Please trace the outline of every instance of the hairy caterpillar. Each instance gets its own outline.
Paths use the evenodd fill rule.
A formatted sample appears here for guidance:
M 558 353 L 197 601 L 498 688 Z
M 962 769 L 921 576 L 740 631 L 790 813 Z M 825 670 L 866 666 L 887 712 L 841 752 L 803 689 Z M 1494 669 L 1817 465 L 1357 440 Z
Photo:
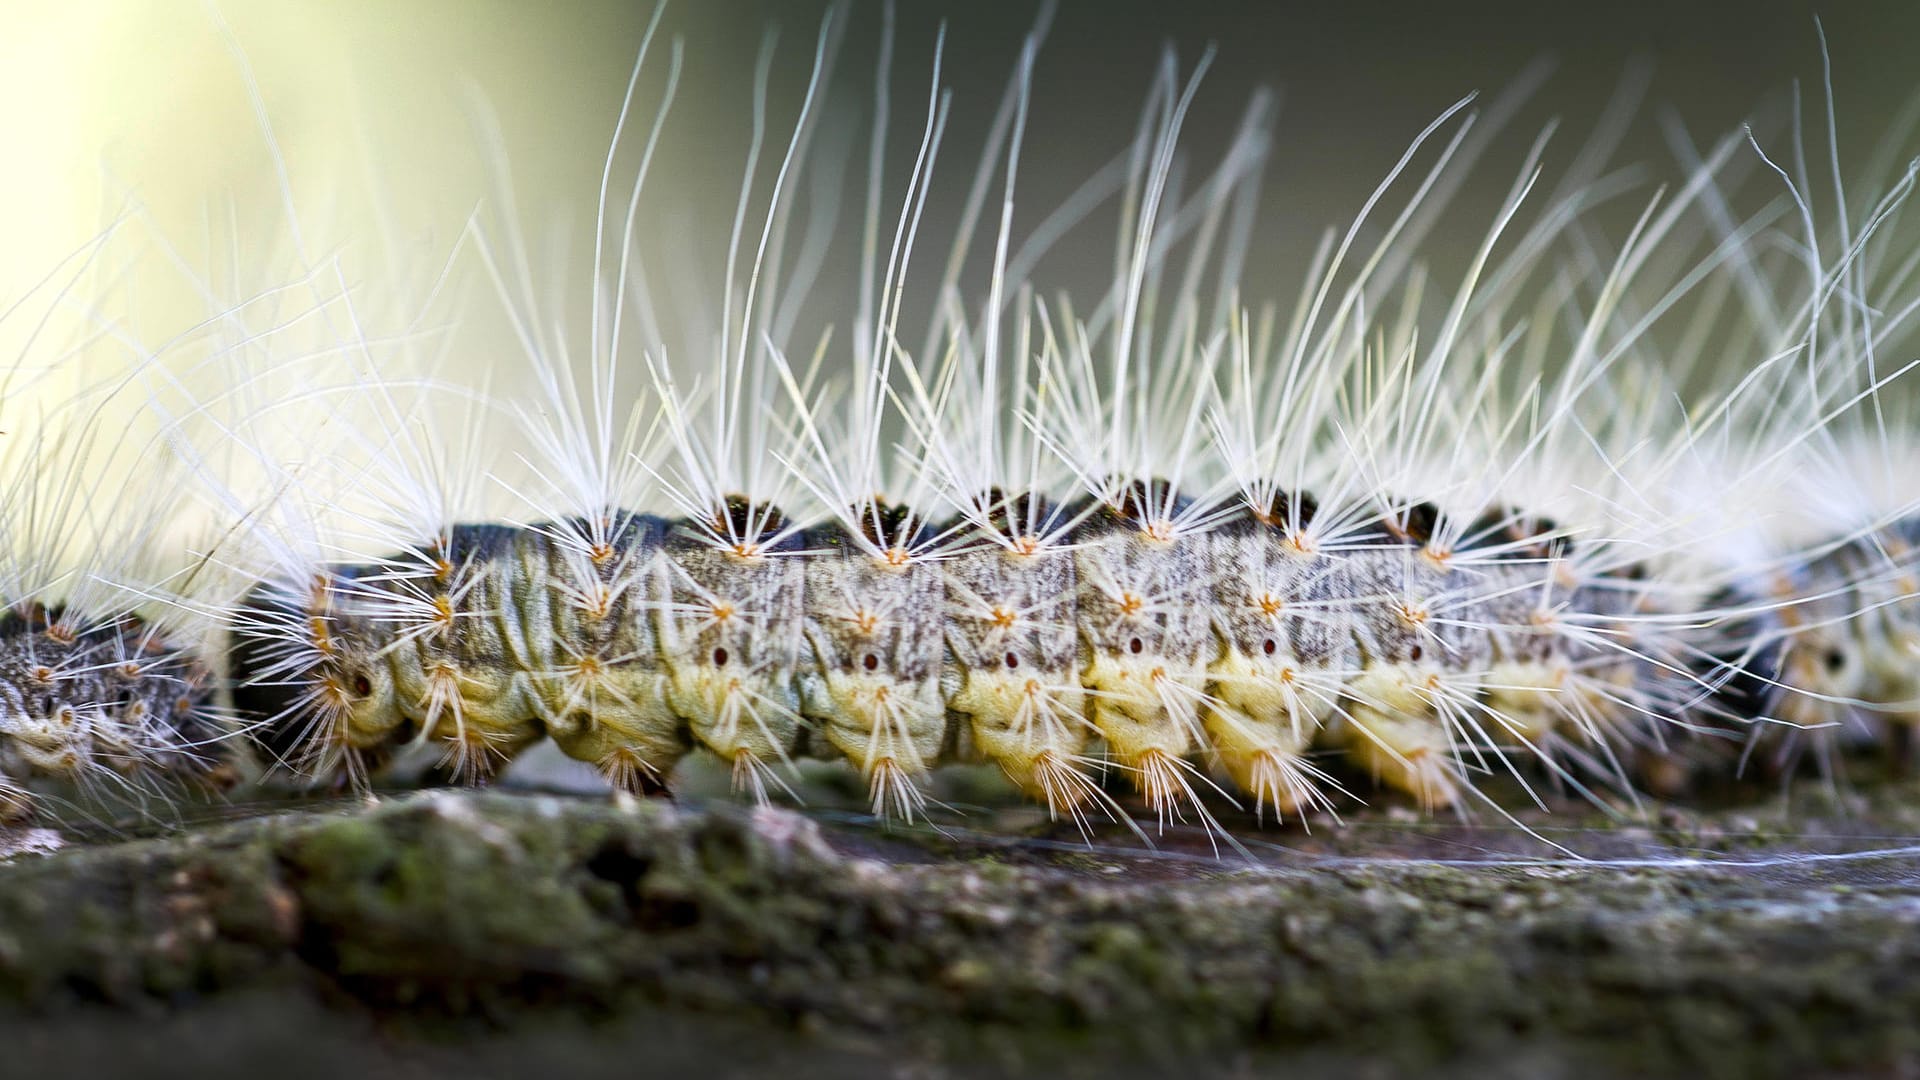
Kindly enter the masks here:
M 1848 235 L 1766 325 L 1773 337 L 1688 389 L 1683 443 L 1646 449 L 1667 416 L 1659 368 L 1673 359 L 1647 331 L 1664 309 L 1754 273 L 1777 222 L 1731 218 L 1717 186 L 1739 141 L 1716 146 L 1681 192 L 1650 205 L 1624 244 L 1595 244 L 1581 210 L 1609 193 L 1594 161 L 1529 220 L 1537 148 L 1451 289 L 1419 265 L 1420 241 L 1475 153 L 1463 101 L 1422 134 L 1346 233 L 1330 235 L 1291 312 L 1241 308 L 1238 272 L 1273 118 L 1258 99 L 1214 172 L 1191 179 L 1176 140 L 1198 84 L 1166 64 L 1154 78 L 1137 137 L 1112 167 L 1024 236 L 1011 223 L 1038 34 L 1019 57 L 941 279 L 909 275 L 949 110 L 937 68 L 906 193 L 882 198 L 884 123 L 871 136 L 857 303 L 845 341 L 799 335 L 810 276 L 835 227 L 802 220 L 801 181 L 832 185 L 817 108 L 838 30 L 831 19 L 770 189 L 752 144 L 712 330 L 668 326 L 629 239 L 665 106 L 649 128 L 625 206 L 603 174 L 596 275 L 583 332 L 534 302 L 534 276 L 512 222 L 470 235 L 533 374 L 519 399 L 408 376 L 406 332 L 371 330 L 366 304 L 344 287 L 303 324 L 248 325 L 233 296 L 213 323 L 238 371 L 234 394 L 183 409 L 196 418 L 233 406 L 224 436 L 187 452 L 238 535 L 222 564 L 261 583 L 227 612 L 236 711 L 273 760 L 356 782 L 409 743 L 438 747 L 455 779 L 478 782 L 543 738 L 632 791 L 663 788 L 676 760 L 701 747 L 762 798 L 796 756 L 844 758 L 864 776 L 878 813 L 918 814 L 927 772 L 951 761 L 987 760 L 1061 817 L 1119 811 L 1099 777 L 1110 768 L 1131 780 L 1162 819 L 1191 812 L 1217 828 L 1199 793 L 1217 783 L 1265 814 L 1337 809 L 1345 762 L 1432 807 L 1489 802 L 1481 778 L 1630 793 L 1638 774 L 1694 753 L 1694 731 L 1869 695 L 1794 660 L 1839 626 L 1879 674 L 1870 713 L 1898 703 L 1901 554 L 1887 549 L 1902 508 L 1882 502 L 1858 535 L 1768 537 L 1766 558 L 1729 557 L 1688 496 L 1755 489 L 1796 446 L 1843 434 L 1890 381 L 1851 344 L 1898 333 L 1905 316 L 1847 329 L 1872 248 Z M 1056 238 L 1108 198 L 1120 203 L 1113 286 L 1083 310 L 1051 295 L 1033 269 Z M 1795 364 L 1747 368 L 1804 342 L 1833 382 L 1762 425 L 1769 438 L 1682 485 L 1692 451 L 1744 431 L 1768 393 L 1795 393 Z M 325 415 L 325 438 L 279 433 L 296 407 Z M 1757 599 L 1751 584 L 1773 567 L 1800 579 Z M 975 235 L 995 241 L 985 274 L 966 276 Z M 928 310 L 917 348 L 903 334 L 917 295 Z M 481 461 L 496 440 L 519 442 L 520 454 Z M 511 506 L 473 495 L 497 479 Z
M 192 577 L 196 570 L 165 554 L 164 534 L 178 505 L 141 501 L 139 491 L 169 478 L 163 458 L 148 457 L 157 438 L 149 431 L 109 430 L 108 407 L 130 378 L 122 363 L 102 367 L 89 329 L 65 309 L 107 262 L 115 230 L 110 229 L 70 256 L 0 316 L 13 355 L 0 395 L 9 405 L 38 391 L 49 400 L 38 409 L 11 408 L 0 461 L 0 819 L 15 824 L 64 789 L 86 804 L 146 808 L 183 789 L 214 787 L 230 754 L 221 745 L 229 729 L 215 699 L 218 676 L 206 649 L 213 624 L 153 596 Z
M 316 533 L 285 547 L 234 616 L 235 704 L 271 755 L 310 772 L 356 778 L 411 742 L 440 746 L 452 776 L 479 782 L 543 737 L 632 791 L 660 790 L 678 759 L 697 748 L 716 754 L 761 798 L 796 756 L 844 758 L 867 779 L 876 812 L 914 816 L 927 772 L 951 761 L 988 761 L 1060 816 L 1118 811 L 1098 777 L 1109 766 L 1129 777 L 1160 816 L 1211 815 L 1198 796 L 1219 774 L 1263 814 L 1334 808 L 1343 781 L 1323 766 L 1331 750 L 1432 808 L 1473 802 L 1479 776 L 1621 791 L 1696 730 L 1736 721 L 1727 688 L 1756 681 L 1801 701 L 1828 694 L 1822 677 L 1773 674 L 1764 642 L 1729 632 L 1755 605 L 1697 572 L 1709 543 L 1648 493 L 1678 473 L 1677 457 L 1640 451 L 1659 409 L 1619 410 L 1630 380 L 1648 376 L 1647 310 L 1671 306 L 1740 257 L 1759 230 L 1712 233 L 1717 177 L 1738 143 L 1719 145 L 1678 198 L 1654 203 L 1602 271 L 1590 306 L 1551 296 L 1529 335 L 1511 315 L 1579 225 L 1577 196 L 1515 226 L 1538 170 L 1531 159 L 1452 295 L 1433 315 L 1410 253 L 1466 135 L 1459 127 L 1371 251 L 1358 244 L 1367 216 L 1325 246 L 1290 321 L 1240 310 L 1231 294 L 1244 244 L 1228 238 L 1265 157 L 1270 119 L 1258 101 L 1219 167 L 1187 193 L 1173 192 L 1176 138 L 1196 85 L 1163 66 L 1125 166 L 1104 182 L 1123 202 L 1114 285 L 1087 314 L 1040 298 L 1009 222 L 1037 37 L 1020 56 L 986 160 L 967 201 L 1003 200 L 992 265 L 971 313 L 956 283 L 969 237 L 961 236 L 918 351 L 901 341 L 902 299 L 947 109 L 936 69 L 917 162 L 891 211 L 872 167 L 848 378 L 788 357 L 798 296 L 773 289 L 797 264 L 782 263 L 795 183 L 819 128 L 810 118 L 835 43 L 831 20 L 755 235 L 755 142 L 729 249 L 721 325 L 691 350 L 711 366 L 676 364 L 624 238 L 591 299 L 586 388 L 530 298 L 519 241 L 473 237 L 536 376 L 536 405 L 519 409 L 529 451 L 507 485 L 523 506 L 500 524 L 466 522 L 411 423 L 436 405 L 378 399 L 370 437 L 386 514 L 363 519 L 387 547 L 340 559 Z M 1789 340 L 1829 317 L 1827 283 L 1863 262 L 1851 250 L 1820 270 L 1809 308 L 1777 323 Z M 1793 550 L 1813 577 L 1865 583 L 1861 566 L 1817 541 Z M 1689 447 L 1748 418 L 1709 389 Z M 1424 132 L 1368 205 L 1384 200 L 1458 105 Z M 1887 605 L 1822 584 L 1847 620 Z M 655 118 L 627 205 L 637 205 L 664 112 Z M 1791 429 L 1802 442 L 1834 422 L 1817 407 Z M 1704 237 L 1710 252 L 1697 264 L 1675 256 Z M 617 390 L 646 383 L 625 416 Z M 1802 588 L 1770 611 L 1813 604 Z M 274 529 L 310 530 L 301 510 Z M 288 483 L 325 502 L 309 476 Z

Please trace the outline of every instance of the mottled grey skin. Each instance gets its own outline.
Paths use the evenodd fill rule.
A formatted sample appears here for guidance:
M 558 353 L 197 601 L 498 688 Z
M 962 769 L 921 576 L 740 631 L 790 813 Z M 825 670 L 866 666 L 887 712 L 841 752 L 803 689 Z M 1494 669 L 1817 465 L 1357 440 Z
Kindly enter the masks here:
M 942 685 L 947 706 L 961 721 L 955 750 L 963 759 L 992 761 L 1027 795 L 1044 801 L 1057 814 L 1094 797 L 1085 751 L 1096 731 L 1087 719 L 1082 685 L 1075 556 L 1056 532 L 1065 524 L 1063 512 L 1031 494 L 1008 496 L 995 491 L 989 496 L 992 534 L 956 519 L 942 533 L 961 539 L 940 565 L 944 575 L 947 670 Z
M 1326 669 L 1350 669 L 1357 661 L 1357 642 L 1343 601 L 1350 601 L 1350 573 L 1344 558 L 1289 552 L 1282 529 L 1243 516 L 1191 541 L 1201 550 L 1211 584 L 1212 616 L 1227 649 L 1249 657 L 1281 655 L 1303 666 Z M 1267 610 L 1277 600 L 1277 610 Z
M 669 678 L 657 626 L 670 592 L 664 544 L 671 523 L 651 515 L 621 513 L 602 531 L 575 519 L 524 533 L 518 545 L 527 584 L 513 597 L 525 605 L 520 631 L 539 672 L 531 684 L 548 733 L 568 756 L 597 765 L 619 786 L 641 791 L 658 784 L 691 746 L 690 736 L 668 701 Z
M 390 560 L 378 588 L 390 598 L 388 611 L 371 599 L 372 617 L 410 634 L 411 642 L 385 652 L 404 714 L 449 747 L 450 763 L 462 779 L 482 780 L 543 734 L 530 674 L 546 666 L 529 647 L 524 628 L 540 623 L 547 588 L 542 537 L 506 526 L 464 525 L 451 528 L 442 548 L 428 552 L 428 559 Z
M 1491 624 L 1490 643 L 1497 659 L 1512 662 L 1542 662 L 1565 653 L 1570 644 L 1562 637 L 1534 632 L 1539 622 L 1564 607 L 1583 612 L 1585 608 L 1571 607 L 1572 591 L 1554 580 L 1556 569 L 1547 563 L 1477 563 L 1471 570 L 1481 599 L 1476 604 L 1480 619 Z
M 1077 580 L 1078 627 L 1083 643 L 1083 685 L 1089 690 L 1087 713 L 1119 764 L 1136 772 L 1141 788 L 1163 813 L 1174 804 L 1181 785 L 1175 763 L 1203 749 L 1201 701 L 1208 680 L 1207 670 L 1220 648 L 1205 601 L 1211 588 L 1203 548 L 1193 537 L 1169 530 L 1156 518 L 1161 508 L 1142 506 L 1135 488 L 1120 493 L 1130 508 L 1103 506 L 1093 510 L 1072 534 Z
M 1182 668 L 1204 661 L 1213 645 L 1209 614 L 1204 607 L 1210 577 L 1204 552 L 1194 538 L 1178 537 L 1168 543 L 1150 538 L 1131 522 L 1097 517 L 1074 532 L 1078 626 L 1085 647 L 1097 655 L 1161 658 Z M 1131 610 L 1126 598 L 1136 596 L 1147 603 L 1138 610 Z
M 1079 655 L 1076 563 L 1071 553 L 1054 546 L 1031 554 L 1016 553 L 997 543 L 977 543 L 940 561 L 946 581 L 946 638 L 954 662 L 961 674 L 995 669 L 1023 672 L 1047 680 L 1076 681 Z M 1014 615 L 1004 624 L 993 616 L 997 609 Z
M 728 761 L 775 761 L 794 752 L 800 739 L 800 702 L 795 679 L 803 658 L 804 556 L 805 537 L 796 533 L 769 550 L 757 546 L 746 552 L 721 547 L 684 521 L 673 526 L 664 548 L 668 603 L 660 611 L 656 625 L 661 654 L 671 677 L 667 695 L 676 714 L 686 721 L 695 737 Z
M 814 751 L 832 750 L 847 757 L 866 776 L 885 766 L 916 777 L 937 764 L 946 738 L 946 708 L 940 684 L 945 662 L 944 584 L 941 565 L 894 548 L 894 559 L 872 552 L 837 526 L 818 529 L 810 536 L 814 552 L 804 559 L 805 597 L 803 624 L 812 662 L 801 666 L 799 681 L 803 712 L 816 726 Z
M 216 758 L 211 672 L 188 650 L 170 645 L 134 616 L 102 624 L 33 605 L 0 613 L 0 817 L 18 817 L 29 810 L 29 796 L 12 782 L 38 776 L 82 781 L 90 772 L 107 771 L 134 778 L 167 777 L 177 780 L 204 776 Z
M 1428 664 L 1462 668 L 1474 666 L 1492 653 L 1486 631 L 1446 623 L 1444 619 L 1475 619 L 1474 582 L 1463 572 L 1438 566 L 1415 550 L 1401 545 L 1352 550 L 1340 556 L 1355 601 L 1355 632 L 1364 664 Z

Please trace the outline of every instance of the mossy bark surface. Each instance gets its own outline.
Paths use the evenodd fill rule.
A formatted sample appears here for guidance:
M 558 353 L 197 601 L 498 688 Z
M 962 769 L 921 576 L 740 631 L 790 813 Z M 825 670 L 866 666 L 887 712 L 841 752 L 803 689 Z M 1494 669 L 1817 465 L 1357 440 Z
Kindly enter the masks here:
M 270 1061 L 282 1077 L 354 1067 L 366 1076 L 428 1064 L 485 1074 L 555 1063 L 593 1071 L 717 1062 L 747 1074 L 1041 1071 L 1091 1075 L 1227 1064 L 1338 1072 L 1363 1063 L 1379 1071 L 1634 1071 L 1722 1076 L 1889 1069 L 1920 1060 L 1920 853 L 1907 849 L 1920 790 L 1895 785 L 1831 818 L 1783 810 L 1666 815 L 1658 827 L 1584 830 L 1575 819 L 1541 819 L 1556 831 L 1419 825 L 1385 815 L 1338 831 L 1248 833 L 1245 853 L 1142 849 L 1050 835 L 892 830 L 785 811 L 498 793 L 445 792 L 261 813 L 134 840 L 81 839 L 52 854 L 22 853 L 0 867 L 0 1015 L 26 1053 L 61 1062 L 174 1064 L 197 1075 Z

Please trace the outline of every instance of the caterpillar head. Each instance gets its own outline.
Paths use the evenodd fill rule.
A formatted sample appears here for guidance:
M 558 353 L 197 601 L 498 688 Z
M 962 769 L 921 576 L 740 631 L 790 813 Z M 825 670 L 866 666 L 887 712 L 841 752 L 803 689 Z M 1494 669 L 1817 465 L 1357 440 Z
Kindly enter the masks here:
M 1809 729 L 1829 727 L 1853 717 L 1859 711 L 1856 702 L 1862 701 L 1869 678 L 1865 653 L 1843 625 L 1800 630 L 1786 642 L 1778 660 L 1778 679 L 1786 688 L 1775 703 L 1772 715 L 1793 726 Z
M 7 735 L 9 755 L 29 772 L 41 775 L 75 777 L 94 763 L 94 732 L 102 717 L 98 708 L 76 703 L 71 694 L 44 687 L 39 691 L 0 683 L 0 735 Z
M 37 604 L 0 616 L 0 735 L 6 735 L 11 756 L 30 773 L 74 778 L 95 764 L 95 737 L 106 725 L 107 677 L 99 655 L 101 646 L 78 620 Z
M 296 589 L 277 583 L 257 587 L 238 607 L 231 635 L 233 670 L 246 673 L 233 690 L 234 709 L 249 738 L 275 762 L 318 777 L 343 769 L 356 783 L 364 780 L 357 767 L 366 760 L 384 760 L 408 733 L 392 673 L 371 623 L 356 611 L 354 569 L 342 567 L 326 570 Z

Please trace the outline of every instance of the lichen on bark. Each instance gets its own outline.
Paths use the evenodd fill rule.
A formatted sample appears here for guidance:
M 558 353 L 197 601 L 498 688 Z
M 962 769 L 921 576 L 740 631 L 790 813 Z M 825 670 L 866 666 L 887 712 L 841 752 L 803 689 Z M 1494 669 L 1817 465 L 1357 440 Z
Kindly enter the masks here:
M 1236 1062 L 1336 1069 L 1361 1062 L 1394 1070 L 1574 1063 L 1615 1070 L 1722 1075 L 1886 1068 L 1920 1057 L 1920 853 L 1879 837 L 1912 835 L 1920 791 L 1892 784 L 1825 815 L 1800 805 L 1657 815 L 1647 827 L 1540 818 L 1535 837 L 1506 827 L 1421 825 L 1377 813 L 1341 830 L 1247 832 L 1248 859 L 1169 842 L 1160 852 L 1051 834 L 893 829 L 782 810 L 501 793 L 445 792 L 270 811 L 129 841 L 79 837 L 57 853 L 0 864 L 0 1013 L 39 1032 L 117 1025 L 162 1030 L 196 1016 L 287 1015 L 315 1033 L 365 1023 L 429 1056 L 472 1045 L 516 1048 L 483 1056 L 496 1066 L 572 1024 L 595 1046 L 656 1028 L 714 1033 L 675 1052 L 750 1061 L 752 1045 L 783 1046 L 767 1067 L 785 1077 L 921 1063 L 955 1069 L 1102 1070 Z M 1545 839 L 1584 849 L 1585 861 L 1556 855 Z M 350 1036 L 342 1053 L 376 1052 Z

